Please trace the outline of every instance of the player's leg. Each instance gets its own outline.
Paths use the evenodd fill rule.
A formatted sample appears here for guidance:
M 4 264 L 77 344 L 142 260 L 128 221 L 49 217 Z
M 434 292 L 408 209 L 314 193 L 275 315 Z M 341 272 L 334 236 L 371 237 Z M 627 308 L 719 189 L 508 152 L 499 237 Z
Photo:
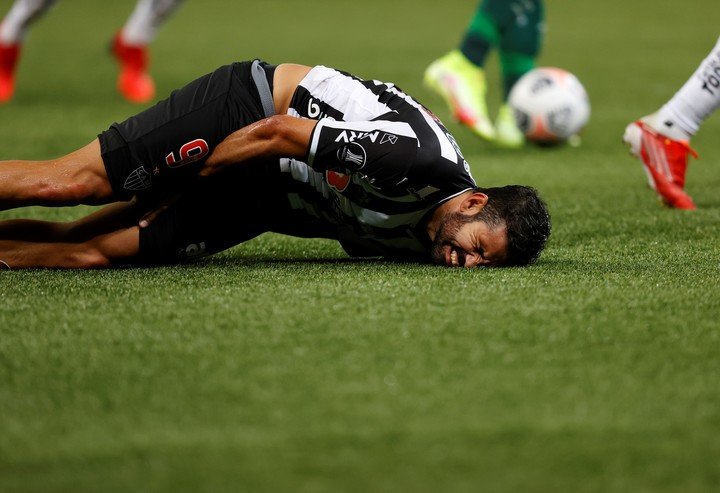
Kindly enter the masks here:
M 263 118 L 263 110 L 250 74 L 250 62 L 244 62 L 222 67 L 173 92 L 169 98 L 123 122 L 114 124 L 97 139 L 81 149 L 58 159 L 43 161 L 0 161 L 0 210 L 30 205 L 61 206 L 84 204 L 96 205 L 121 200 L 127 200 L 137 193 L 157 195 L 185 186 L 193 179 L 214 147 L 233 131 Z
M 509 3 L 511 11 L 505 13 L 500 30 L 499 50 L 502 73 L 503 95 L 503 103 L 499 111 L 495 126 L 497 133 L 497 143 L 503 146 L 514 148 L 522 146 L 524 142 L 524 137 L 521 131 L 517 127 L 513 113 L 507 102 L 510 91 L 517 81 L 526 73 L 535 68 L 535 63 L 540 51 L 544 27 L 544 9 L 543 0 L 525 0 Z
M 107 267 L 136 260 L 139 252 L 139 230 L 137 223 L 140 212 L 135 203 L 117 203 L 104 208 L 79 220 L 67 223 L 19 219 L 0 222 L 0 259 L 5 266 L 13 269 L 28 268 L 90 268 Z
M 32 205 L 53 206 L 68 206 L 82 204 L 97 205 L 113 201 L 113 195 L 101 154 L 100 142 L 96 139 L 85 147 L 60 158 L 42 161 L 24 161 L 18 160 L 0 161 L 0 210 Z
M 219 178 L 211 178 L 180 196 L 178 200 L 157 216 L 147 227 L 140 229 L 137 225 L 142 214 L 152 208 L 152 204 L 132 202 L 112 204 L 82 219 L 69 223 L 23 220 L 0 221 L 0 261 L 11 269 L 30 268 L 99 268 L 125 264 L 166 264 L 194 260 L 223 250 L 254 237 L 268 230 L 269 223 L 264 219 L 278 201 L 273 199 L 265 207 L 260 199 L 262 188 L 258 187 L 255 179 L 263 175 L 266 165 L 255 165 L 261 172 L 256 173 L 248 167 Z
M 9 11 L 0 23 L 0 104 L 9 101 L 14 93 L 15 81 L 15 71 L 19 57 L 22 43 L 32 22 L 37 19 L 43 14 L 54 4 L 56 0 L 16 0 Z
M 135 46 L 146 46 L 154 40 L 160 27 L 164 24 L 170 16 L 180 5 L 185 0 L 139 0 L 136 5 L 134 10 L 121 30 L 121 34 L 124 41 L 130 45 Z
M 155 38 L 159 29 L 184 0 L 139 0 L 134 10 L 123 27 L 116 35 L 113 41 L 113 53 L 120 66 L 120 73 L 118 79 L 118 90 L 127 99 L 132 102 L 141 103 L 147 102 L 154 97 L 155 91 L 154 82 L 148 72 L 149 62 L 149 55 L 148 46 Z
M 274 228 L 304 236 L 329 236 L 329 232 L 318 229 L 301 228 L 301 221 L 296 221 L 286 193 L 285 180 L 292 183 L 292 178 L 283 174 L 276 162 L 255 164 L 229 171 L 225 176 L 209 178 L 196 188 L 189 190 L 144 228 L 137 228 L 138 219 L 153 205 L 133 202 L 113 204 L 82 219 L 69 223 L 22 220 L 0 221 L 0 261 L 11 268 L 94 268 L 125 264 L 141 265 L 174 263 L 192 260 L 224 250 Z
M 116 200 L 130 197 L 135 194 L 149 195 L 172 194 L 192 186 L 206 159 L 218 144 L 234 131 L 264 118 L 262 105 L 251 75 L 251 62 L 241 62 L 221 67 L 175 91 L 166 99 L 123 122 L 114 124 L 99 136 L 103 150 L 102 155 Z M 272 79 L 272 67 L 267 67 L 265 73 L 267 78 Z
M 630 146 L 632 154 L 639 158 L 647 175 L 649 185 L 657 192 L 664 203 L 669 206 L 682 209 L 694 209 L 695 205 L 689 195 L 683 191 L 688 161 L 688 154 L 696 155 L 688 143 L 706 118 L 720 107 L 720 37 L 710 54 L 705 58 L 692 76 L 669 101 L 656 112 L 627 126 L 623 140 Z
M 425 71 L 424 82 L 429 88 L 443 97 L 453 113 L 455 118 L 468 126 L 477 134 L 486 139 L 491 140 L 495 138 L 495 130 L 489 118 L 485 99 L 486 93 L 486 82 L 484 72 L 482 68 L 489 52 L 499 41 L 497 22 L 507 8 L 506 0 L 482 0 L 466 32 L 459 48 L 434 61 Z
M 140 261 L 149 264 L 161 264 L 191 261 L 216 253 L 253 238 L 268 230 L 267 210 L 262 201 L 263 187 L 258 186 L 256 179 L 259 174 L 252 170 L 270 166 L 278 167 L 277 163 L 253 165 L 230 171 L 224 177 L 212 177 L 205 180 L 196 188 L 187 191 L 174 203 L 155 217 L 149 225 L 140 229 Z
M 720 105 L 720 37 L 708 56 L 703 60 L 698 68 L 692 76 L 660 110 L 657 114 L 658 131 L 676 140 L 688 140 L 697 133 L 701 125 Z
M 49 221 L 25 219 L 12 219 L 0 221 L 0 239 L 5 240 L 17 240 L 35 242 L 83 242 L 100 235 L 135 225 L 143 212 L 135 200 L 127 202 L 119 202 L 111 204 L 80 219 L 68 222 Z

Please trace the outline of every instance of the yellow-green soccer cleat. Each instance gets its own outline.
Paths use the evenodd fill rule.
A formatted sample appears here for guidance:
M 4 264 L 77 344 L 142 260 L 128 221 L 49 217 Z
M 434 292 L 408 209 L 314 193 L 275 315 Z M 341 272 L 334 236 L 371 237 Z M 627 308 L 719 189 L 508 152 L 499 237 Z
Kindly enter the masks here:
M 495 125 L 496 133 L 496 143 L 500 146 L 510 148 L 519 148 L 523 146 L 525 142 L 524 134 L 520 130 L 517 125 L 512 108 L 509 105 L 505 104 L 500 107 Z
M 469 127 L 479 136 L 488 140 L 494 140 L 496 135 L 495 129 L 489 118 L 485 99 L 486 93 L 486 85 L 484 71 L 472 63 L 457 49 L 432 62 L 426 70 L 424 76 L 424 82 L 427 87 L 441 96 L 449 106 L 454 118 Z

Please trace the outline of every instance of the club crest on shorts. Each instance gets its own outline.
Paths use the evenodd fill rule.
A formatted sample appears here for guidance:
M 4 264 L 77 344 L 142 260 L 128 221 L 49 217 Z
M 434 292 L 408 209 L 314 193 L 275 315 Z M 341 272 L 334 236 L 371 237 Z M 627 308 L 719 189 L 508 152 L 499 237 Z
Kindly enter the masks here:
M 152 183 L 151 175 L 145 170 L 143 166 L 140 166 L 128 175 L 123 186 L 126 190 L 133 191 L 138 191 L 145 190 L 151 187 Z

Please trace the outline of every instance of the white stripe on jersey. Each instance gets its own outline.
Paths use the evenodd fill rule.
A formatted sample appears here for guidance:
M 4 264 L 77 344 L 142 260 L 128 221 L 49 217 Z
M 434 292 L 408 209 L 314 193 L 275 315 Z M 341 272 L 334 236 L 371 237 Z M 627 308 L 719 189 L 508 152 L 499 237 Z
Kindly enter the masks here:
M 378 96 L 373 93 L 359 81 L 336 70 L 321 65 L 312 68 L 299 85 L 303 87 L 314 97 L 343 112 L 345 121 L 362 121 L 371 120 L 392 110 L 386 105 L 378 101 Z
M 387 91 L 392 93 L 402 98 L 410 105 L 418 110 L 437 137 L 441 147 L 441 153 L 442 157 L 456 163 L 459 159 L 454 147 L 447 136 L 437 124 L 433 118 L 428 114 L 424 108 L 411 97 L 399 90 L 393 84 L 387 84 L 377 80 L 372 80 L 375 85 L 387 85 Z
M 353 203 L 348 200 L 349 204 L 354 207 L 357 212 L 353 215 L 357 216 L 358 222 L 378 228 L 394 228 L 409 224 L 415 227 L 428 211 L 453 198 L 465 192 L 470 189 L 466 189 L 444 198 L 440 201 L 432 204 L 422 210 L 401 214 L 396 214 L 390 215 L 361 207 Z
M 336 129 L 358 130 L 364 132 L 380 131 L 401 136 L 417 139 L 417 135 L 409 124 L 405 122 L 399 121 L 376 120 L 370 121 L 341 121 L 325 118 L 318 121 L 318 127 L 323 126 L 329 126 Z
M 391 229 L 399 227 L 415 227 L 429 210 L 437 206 L 437 204 L 433 204 L 429 205 L 424 209 L 402 214 L 395 214 L 391 215 L 361 207 L 351 201 L 345 197 L 340 196 L 338 203 L 339 208 L 342 213 L 348 216 L 356 219 L 359 224 L 381 229 Z M 290 204 L 293 209 L 302 210 L 317 217 L 323 217 L 315 204 L 302 199 L 298 194 L 292 193 L 287 195 L 290 200 Z M 391 239 L 394 241 L 399 237 Z
M 346 129 L 355 132 L 369 132 L 367 133 L 382 132 L 412 138 L 417 140 L 417 136 L 409 124 L 405 122 L 400 122 L 380 120 L 368 121 L 346 121 L 342 122 L 331 119 L 325 118 L 319 120 L 313 132 L 308 157 L 308 164 L 312 167 L 317 150 L 321 129 L 326 126 L 336 129 Z M 418 148 L 420 144 L 418 140 Z
M 320 129 L 322 125 L 322 120 L 320 120 L 315 126 L 313 130 L 310 146 L 308 153 L 308 160 L 307 164 L 312 167 L 317 150 L 319 142 L 320 134 L 321 134 Z

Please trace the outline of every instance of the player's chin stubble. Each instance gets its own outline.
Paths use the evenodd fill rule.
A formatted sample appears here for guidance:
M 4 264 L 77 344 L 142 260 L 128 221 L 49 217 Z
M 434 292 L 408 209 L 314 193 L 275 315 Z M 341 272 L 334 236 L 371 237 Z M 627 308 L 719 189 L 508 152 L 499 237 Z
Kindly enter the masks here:
M 434 263 L 445 265 L 446 262 L 443 247 L 447 245 L 451 245 L 457 234 L 463 225 L 472 221 L 475 219 L 454 211 L 448 215 L 438 228 L 431 249 L 431 258 Z

